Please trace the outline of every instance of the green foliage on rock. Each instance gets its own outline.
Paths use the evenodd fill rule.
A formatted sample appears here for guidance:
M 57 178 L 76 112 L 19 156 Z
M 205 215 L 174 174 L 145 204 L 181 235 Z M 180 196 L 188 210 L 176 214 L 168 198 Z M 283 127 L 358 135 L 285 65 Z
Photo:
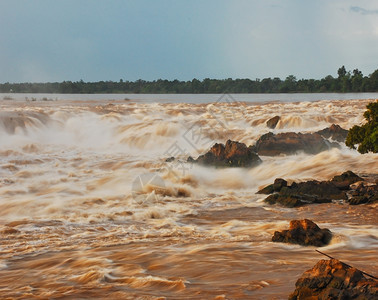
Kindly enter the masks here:
M 378 153 L 378 101 L 376 102 L 372 102 L 367 105 L 367 111 L 365 111 L 364 116 L 367 121 L 364 125 L 360 126 L 355 126 L 350 129 L 348 133 L 346 141 L 346 145 L 351 148 L 355 149 L 355 145 L 359 144 L 357 150 L 361 153 L 365 153 L 370 152 Z

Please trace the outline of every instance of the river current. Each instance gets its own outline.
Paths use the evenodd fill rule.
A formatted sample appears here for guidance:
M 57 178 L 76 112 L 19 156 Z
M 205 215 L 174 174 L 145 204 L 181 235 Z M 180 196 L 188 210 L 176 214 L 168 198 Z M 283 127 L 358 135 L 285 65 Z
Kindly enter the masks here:
M 188 156 L 196 157 L 205 152 L 216 142 L 224 143 L 229 139 L 253 145 L 261 135 L 270 132 L 313 132 L 337 124 L 346 129 L 364 122 L 363 113 L 371 99 L 347 100 L 244 102 L 229 95 L 218 96 L 210 101 L 142 101 L 131 96 L 127 99 L 69 99 L 29 99 L 0 100 L 0 299 L 285 299 L 293 291 L 298 277 L 322 258 L 313 248 L 270 242 L 274 231 L 288 228 L 289 220 L 307 218 L 332 231 L 334 236 L 329 246 L 321 250 L 370 274 L 378 274 L 377 256 L 378 248 L 377 205 L 350 206 L 341 202 L 312 205 L 296 208 L 284 208 L 263 203 L 264 195 L 257 195 L 256 191 L 280 177 L 289 181 L 326 180 L 349 169 L 361 175 L 376 173 L 378 168 L 377 154 L 361 154 L 343 145 L 315 155 L 300 153 L 288 156 L 261 157 L 263 164 L 253 168 L 210 168 L 186 162 Z M 267 128 L 266 121 L 277 115 L 282 117 L 274 130 Z M 175 161 L 165 161 L 174 155 Z

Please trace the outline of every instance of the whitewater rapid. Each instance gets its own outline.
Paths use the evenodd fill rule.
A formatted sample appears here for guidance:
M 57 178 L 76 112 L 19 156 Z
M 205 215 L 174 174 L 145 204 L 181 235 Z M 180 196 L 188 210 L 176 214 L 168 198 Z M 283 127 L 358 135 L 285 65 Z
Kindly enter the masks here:
M 315 155 L 300 153 L 291 156 L 261 157 L 263 163 L 255 168 L 218 169 L 196 165 L 186 161 L 189 156 L 196 157 L 206 151 L 215 143 L 224 143 L 229 139 L 253 145 L 261 135 L 270 132 L 314 132 L 336 124 L 346 129 L 363 123 L 363 113 L 370 100 L 340 100 L 307 102 L 269 103 L 223 102 L 198 104 L 182 103 L 147 103 L 119 100 L 107 101 L 0 101 L 0 258 L 0 296 L 18 298 L 58 297 L 89 298 L 94 297 L 156 299 L 160 296 L 174 299 L 226 297 L 245 299 L 268 298 L 284 299 L 293 290 L 296 278 L 319 259 L 312 248 L 270 243 L 273 231 L 282 229 L 294 218 L 310 218 L 322 227 L 330 228 L 336 235 L 327 250 L 372 273 L 378 273 L 378 267 L 375 263 L 378 246 L 378 230 L 375 216 L 376 206 L 350 206 L 340 203 L 312 205 L 296 209 L 268 206 L 262 202 L 264 196 L 255 194 L 258 189 L 280 177 L 292 182 L 311 179 L 326 180 L 347 170 L 360 174 L 377 173 L 377 154 L 360 154 L 344 145 Z M 276 115 L 281 117 L 275 129 L 269 129 L 265 122 Z M 165 161 L 172 156 L 177 157 L 173 162 Z

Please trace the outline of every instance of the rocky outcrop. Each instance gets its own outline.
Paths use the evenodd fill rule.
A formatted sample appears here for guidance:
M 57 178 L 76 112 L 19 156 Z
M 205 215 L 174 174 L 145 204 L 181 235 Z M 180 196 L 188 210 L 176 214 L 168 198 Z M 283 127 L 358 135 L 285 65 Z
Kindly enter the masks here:
M 289 155 L 294 154 L 298 152 L 304 152 L 308 154 L 316 154 L 323 151 L 328 150 L 332 147 L 338 147 L 337 143 L 332 143 L 325 141 L 321 135 L 317 133 L 306 133 L 306 134 L 291 132 L 285 133 L 281 133 L 276 135 L 270 132 L 260 137 L 255 146 L 256 152 L 260 155 L 271 156 L 275 156 L 283 154 Z
M 327 139 L 331 139 L 335 141 L 341 142 L 345 142 L 348 132 L 349 131 L 342 128 L 338 125 L 337 124 L 333 124 L 328 128 L 326 128 L 317 132 L 319 134 L 323 137 Z
M 333 200 L 348 200 L 350 204 L 371 203 L 377 201 L 377 185 L 369 185 L 371 186 L 360 185 L 349 193 L 353 196 L 349 200 L 346 191 L 349 190 L 352 184 L 364 180 L 350 170 L 334 177 L 329 181 L 318 181 L 314 180 L 298 183 L 294 182 L 289 186 L 285 180 L 280 178 L 276 179 L 273 184 L 267 186 L 257 192 L 257 194 L 265 194 L 270 195 L 263 201 L 270 204 L 278 204 L 287 207 L 294 207 L 317 203 L 325 203 L 330 202 Z
M 330 260 L 321 260 L 311 269 L 305 272 L 297 281 L 295 291 L 289 296 L 289 300 L 331 299 L 365 299 L 369 300 L 378 299 L 378 280 L 368 278 L 359 270 L 335 259 Z
M 259 165 L 262 162 L 258 155 L 254 152 L 252 147 L 247 147 L 244 143 L 240 143 L 235 141 L 228 140 L 225 145 L 220 143 L 216 143 L 206 154 L 199 156 L 196 162 L 205 165 L 220 167 L 251 167 Z
M 330 182 L 324 181 L 320 182 L 315 180 L 298 183 L 293 183 L 289 186 L 284 186 L 278 189 L 278 186 L 274 187 L 274 184 L 266 187 L 256 193 L 263 194 L 272 194 L 263 201 L 270 204 L 279 204 L 286 207 L 294 207 L 317 203 L 327 203 L 333 200 L 347 199 L 345 192 L 339 189 Z
M 276 116 L 270 119 L 266 122 L 268 128 L 273 129 L 275 128 L 280 119 L 280 116 Z
M 332 232 L 328 229 L 320 229 L 313 221 L 306 219 L 302 220 L 293 220 L 290 222 L 290 226 L 288 230 L 279 231 L 275 231 L 271 241 L 277 242 L 297 244 L 307 246 L 315 246 L 319 247 L 327 245 L 330 241 L 332 237 Z
M 350 193 L 350 197 L 348 201 L 349 205 L 370 204 L 378 202 L 378 184 L 369 185 L 362 182 Z
M 334 176 L 331 181 L 334 185 L 340 189 L 344 190 L 348 190 L 350 187 L 350 185 L 354 183 L 359 181 L 363 181 L 365 179 L 363 179 L 351 171 L 346 171 L 348 172 L 345 172 L 340 175 Z

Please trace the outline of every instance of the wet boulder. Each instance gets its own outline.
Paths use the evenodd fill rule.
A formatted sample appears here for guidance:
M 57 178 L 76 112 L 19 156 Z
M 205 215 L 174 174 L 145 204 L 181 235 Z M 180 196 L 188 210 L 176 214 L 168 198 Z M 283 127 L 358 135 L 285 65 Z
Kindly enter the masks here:
M 365 179 L 363 179 L 351 171 L 346 171 L 348 172 L 345 172 L 340 175 L 334 176 L 331 181 L 332 185 L 333 184 L 340 189 L 344 190 L 348 190 L 350 187 L 350 185 L 354 183 L 359 181 L 363 181 Z
M 333 124 L 328 128 L 326 128 L 317 132 L 319 134 L 323 137 L 327 139 L 331 139 L 335 141 L 341 142 L 345 142 L 348 132 L 349 131 L 342 128 L 338 125 L 337 124 Z
M 287 181 L 281 178 L 276 178 L 278 179 L 275 179 L 274 183 L 265 187 L 257 192 L 257 194 L 270 194 L 274 192 L 279 192 L 283 187 L 287 187 Z
M 276 194 L 269 195 L 265 200 L 264 198 L 264 202 L 269 204 L 271 205 L 278 204 L 282 206 L 291 208 L 294 207 L 302 206 L 306 204 L 303 200 L 304 199 L 294 195 L 293 196 L 285 195 L 281 195 L 276 193 Z
M 342 262 L 336 259 L 331 259 L 329 260 L 321 260 L 311 269 L 306 271 L 297 281 L 295 285 L 296 287 L 295 291 L 289 296 L 289 300 L 331 299 L 365 299 L 369 300 L 378 299 L 378 280 L 368 278 L 361 271 Z
M 311 196 L 319 200 L 323 199 L 338 200 L 346 200 L 347 198 L 345 192 L 340 189 L 331 182 L 327 181 L 321 181 L 312 180 L 298 183 L 294 183 L 289 187 L 291 188 L 281 189 L 280 193 L 286 195 L 309 196 Z
M 225 145 L 220 143 L 216 143 L 206 154 L 202 155 L 197 158 L 196 162 L 200 164 L 219 167 L 253 167 L 258 165 L 262 162 L 259 156 L 255 153 L 251 147 L 247 147 L 244 143 L 228 140 Z
M 320 229 L 313 221 L 306 219 L 302 220 L 293 220 L 290 222 L 290 226 L 288 230 L 279 231 L 275 231 L 271 241 L 275 242 L 279 242 L 286 243 L 297 244 L 305 246 L 315 246 L 319 247 L 327 245 L 330 241 L 332 237 L 332 232 L 328 229 Z
M 328 203 L 334 200 L 347 200 L 347 196 L 345 192 L 329 181 L 319 181 L 313 180 L 299 183 L 293 182 L 289 187 L 284 179 L 277 178 L 274 183 L 258 191 L 257 194 L 272 194 L 263 201 L 271 205 L 276 204 L 287 207 L 293 207 L 302 206 L 307 204 L 324 203 Z
M 277 135 L 270 132 L 260 137 L 255 146 L 256 147 L 256 151 L 259 155 L 270 156 L 275 156 L 283 154 L 290 155 L 294 154 L 298 152 L 304 152 L 308 154 L 316 154 L 326 150 L 328 150 L 332 147 L 337 147 L 337 145 L 324 140 L 320 134 L 314 133 L 306 133 L 306 134 L 291 132 L 277 134 Z
M 348 201 L 349 204 L 352 205 L 366 204 L 370 204 L 378 202 L 378 186 L 377 184 L 369 185 L 362 182 L 350 193 L 351 196 Z
M 266 122 L 268 128 L 273 129 L 275 128 L 280 119 L 280 116 L 276 116 L 270 119 Z

